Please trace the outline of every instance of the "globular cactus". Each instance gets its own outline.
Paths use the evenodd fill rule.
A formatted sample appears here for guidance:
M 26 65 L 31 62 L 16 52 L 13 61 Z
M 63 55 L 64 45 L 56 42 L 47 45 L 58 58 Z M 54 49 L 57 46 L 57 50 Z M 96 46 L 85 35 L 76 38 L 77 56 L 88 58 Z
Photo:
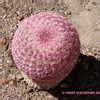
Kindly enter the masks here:
M 77 61 L 80 51 L 80 44 L 78 35 L 76 30 L 71 23 L 68 22 L 64 17 L 57 13 L 51 12 L 40 12 L 40 13 L 33 15 L 27 18 L 26 18 L 20 22 L 18 28 L 15 33 L 12 40 L 12 53 L 13 59 L 15 63 L 19 70 L 23 72 L 37 84 L 42 88 L 50 88 L 55 86 L 59 83 L 67 76 L 68 76 L 74 67 Z

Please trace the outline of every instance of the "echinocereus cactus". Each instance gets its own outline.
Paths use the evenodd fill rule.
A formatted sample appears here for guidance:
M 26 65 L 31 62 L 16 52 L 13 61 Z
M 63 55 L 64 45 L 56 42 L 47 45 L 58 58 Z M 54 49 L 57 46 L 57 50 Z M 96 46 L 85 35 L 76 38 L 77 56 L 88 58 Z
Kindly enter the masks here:
M 26 18 L 20 22 L 18 28 L 15 33 L 13 37 L 12 44 L 12 53 L 13 59 L 17 67 L 29 77 L 42 88 L 50 88 L 55 86 L 65 78 L 71 72 L 75 65 L 79 55 L 80 51 L 80 44 L 76 29 L 74 28 L 72 24 L 67 21 L 64 17 L 57 13 L 49 12 L 41 12 L 39 13 L 31 16 L 27 18 Z

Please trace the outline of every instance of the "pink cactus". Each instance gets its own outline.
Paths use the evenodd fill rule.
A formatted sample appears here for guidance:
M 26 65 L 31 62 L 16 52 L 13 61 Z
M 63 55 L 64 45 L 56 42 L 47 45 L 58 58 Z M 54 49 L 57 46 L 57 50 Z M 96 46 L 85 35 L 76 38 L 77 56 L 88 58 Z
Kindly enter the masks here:
M 35 82 L 40 86 L 44 88 L 50 88 L 55 86 L 65 78 L 71 72 L 75 65 L 79 55 L 80 51 L 80 44 L 77 32 L 71 23 L 70 23 L 62 16 L 57 13 L 49 12 L 43 12 L 36 14 L 29 17 L 20 22 L 19 26 L 14 35 L 12 42 L 12 53 L 13 59 L 17 67 L 27 75 Z

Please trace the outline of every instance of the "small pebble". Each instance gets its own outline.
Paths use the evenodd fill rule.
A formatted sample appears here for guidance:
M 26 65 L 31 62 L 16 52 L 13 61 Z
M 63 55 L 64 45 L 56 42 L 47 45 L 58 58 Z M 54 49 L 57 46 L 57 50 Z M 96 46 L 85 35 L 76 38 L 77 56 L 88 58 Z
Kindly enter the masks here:
M 6 38 L 4 36 L 0 36 L 0 46 L 4 46 L 2 45 L 6 44 Z
M 16 77 L 16 78 L 18 81 L 24 79 L 22 75 L 21 74 L 17 74 Z
M 13 64 L 13 63 L 10 57 L 7 59 L 7 63 L 9 66 L 10 68 Z
M 6 80 L 4 79 L 0 79 L 0 86 L 4 84 Z

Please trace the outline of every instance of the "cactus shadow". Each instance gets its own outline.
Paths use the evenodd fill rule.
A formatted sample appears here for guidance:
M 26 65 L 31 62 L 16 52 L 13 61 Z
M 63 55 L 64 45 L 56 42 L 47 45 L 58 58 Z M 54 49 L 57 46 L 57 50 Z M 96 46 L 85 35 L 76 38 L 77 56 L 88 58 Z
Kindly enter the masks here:
M 99 90 L 100 92 L 100 61 L 95 58 L 92 56 L 88 56 L 81 54 L 80 55 L 78 62 L 76 66 L 73 70 L 68 77 L 67 77 L 59 84 L 54 88 L 53 88 L 47 91 L 51 94 L 56 97 L 60 100 L 66 100 L 70 98 L 72 100 L 73 96 L 75 98 L 74 100 L 78 100 L 77 96 L 78 97 L 76 93 L 75 95 L 75 91 L 95 91 Z M 93 96 L 95 100 L 96 98 L 96 97 L 94 94 L 92 97 L 88 95 L 88 100 L 89 99 L 93 98 Z M 84 100 L 87 97 L 85 94 L 84 98 L 83 97 L 82 95 L 82 100 L 83 98 Z M 73 93 L 72 94 L 68 93 L 70 94 L 67 93 L 71 91 L 73 91 Z M 81 99 L 80 97 L 79 100 Z

